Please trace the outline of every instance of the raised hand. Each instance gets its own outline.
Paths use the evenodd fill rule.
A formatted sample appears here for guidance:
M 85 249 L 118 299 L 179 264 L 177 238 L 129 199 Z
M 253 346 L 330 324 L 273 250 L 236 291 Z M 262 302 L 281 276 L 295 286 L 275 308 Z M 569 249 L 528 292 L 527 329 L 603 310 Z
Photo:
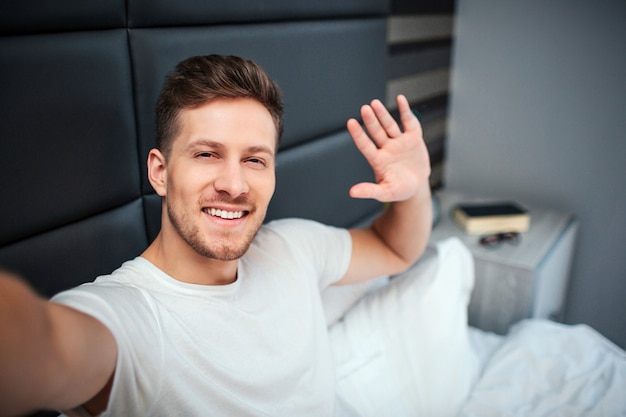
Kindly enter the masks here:
M 354 185 L 350 190 L 350 195 L 355 198 L 369 198 L 384 202 L 404 201 L 414 196 L 421 187 L 429 187 L 428 180 L 431 171 L 428 151 L 423 139 L 422 129 L 418 119 L 412 112 L 406 96 L 398 95 L 397 100 L 402 126 L 402 130 L 380 100 L 374 100 L 368 105 L 361 106 L 361 115 L 367 134 L 356 119 L 348 119 L 347 126 L 348 130 L 358 148 L 373 169 L 376 183 L 365 182 Z

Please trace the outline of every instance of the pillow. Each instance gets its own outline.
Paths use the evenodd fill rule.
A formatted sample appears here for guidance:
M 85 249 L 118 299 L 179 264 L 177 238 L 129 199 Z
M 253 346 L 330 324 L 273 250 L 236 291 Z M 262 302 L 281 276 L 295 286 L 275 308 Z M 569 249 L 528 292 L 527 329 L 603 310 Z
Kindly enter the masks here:
M 322 302 L 327 326 L 334 324 L 337 320 L 341 319 L 344 315 L 363 295 L 384 285 L 388 282 L 389 277 L 384 276 L 375 279 L 355 284 L 330 286 L 324 289 L 321 293 Z
M 472 256 L 458 238 L 451 238 L 437 244 L 435 248 L 429 248 L 418 262 L 406 272 L 391 278 L 389 284 L 363 297 L 344 317 L 328 329 L 334 356 L 339 396 L 363 416 L 455 416 L 468 396 L 479 372 L 479 361 L 470 345 L 467 321 L 467 307 L 474 280 Z
M 331 286 L 322 290 L 322 302 L 326 319 L 327 326 L 334 324 L 337 320 L 341 319 L 348 310 L 365 294 L 375 290 L 388 282 L 389 276 L 384 276 L 373 280 L 369 280 L 361 283 L 349 285 L 335 286 Z M 438 195 L 433 194 L 431 199 L 432 203 L 432 225 L 433 227 L 439 222 L 441 205 Z M 363 226 L 371 223 L 372 219 L 363 222 Z

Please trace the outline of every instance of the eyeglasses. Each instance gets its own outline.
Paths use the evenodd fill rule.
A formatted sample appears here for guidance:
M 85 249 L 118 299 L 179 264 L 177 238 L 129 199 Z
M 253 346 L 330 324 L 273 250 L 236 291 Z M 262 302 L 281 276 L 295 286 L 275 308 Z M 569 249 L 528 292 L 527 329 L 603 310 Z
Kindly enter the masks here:
M 516 232 L 506 232 L 504 233 L 500 233 L 484 236 L 479 239 L 479 244 L 484 247 L 489 248 L 494 248 L 500 246 L 504 241 L 510 244 L 517 245 L 521 238 L 520 234 Z

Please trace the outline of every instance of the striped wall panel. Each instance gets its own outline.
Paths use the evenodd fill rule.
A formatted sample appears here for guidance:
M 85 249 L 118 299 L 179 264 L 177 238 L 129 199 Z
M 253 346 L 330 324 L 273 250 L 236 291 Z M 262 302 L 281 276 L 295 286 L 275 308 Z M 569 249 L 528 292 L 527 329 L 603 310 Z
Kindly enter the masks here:
M 391 13 L 388 19 L 387 40 L 389 55 L 389 76 L 386 95 L 386 105 L 397 113 L 395 97 L 401 93 L 406 95 L 414 110 L 419 113 L 431 159 L 432 170 L 431 185 L 434 189 L 440 188 L 444 183 L 445 149 L 447 133 L 448 101 L 451 66 L 452 45 L 454 33 L 454 1 L 414 4 L 417 2 L 406 0 L 393 0 L 391 4 Z

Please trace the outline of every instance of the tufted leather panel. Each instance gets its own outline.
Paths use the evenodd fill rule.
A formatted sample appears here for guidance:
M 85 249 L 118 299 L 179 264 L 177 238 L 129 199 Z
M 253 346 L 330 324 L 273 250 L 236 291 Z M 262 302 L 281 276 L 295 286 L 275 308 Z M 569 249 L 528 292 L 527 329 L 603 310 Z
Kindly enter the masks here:
M 0 38 L 1 57 L 0 78 L 4 80 L 0 103 L 2 109 L 0 165 L 0 176 L 4 196 L 0 207 L 0 245 L 85 218 L 128 202 L 139 195 L 139 175 L 129 58 L 125 30 L 68 33 Z
M 0 34 L 22 34 L 45 33 L 117 28 L 124 27 L 126 23 L 126 10 L 125 6 L 126 0 L 101 0 L 95 1 L 73 0 L 64 0 L 60 2 L 45 0 L 30 0 L 26 1 L 18 1 L 4 2 L 0 16 Z
M 210 2 L 199 0 L 131 0 L 128 7 L 129 19 L 129 26 L 133 27 L 160 26 L 176 26 L 226 22 L 231 23 L 246 21 L 277 21 L 311 19 L 381 15 L 387 14 L 388 2 L 377 0 L 328 0 L 306 1 L 260 0 L 251 1 L 247 0 L 216 1 Z
M 83 282 L 91 281 L 99 275 L 109 273 L 123 262 L 140 254 L 147 245 L 142 207 L 140 199 L 119 208 L 46 232 L 4 247 L 0 251 L 0 266 L 17 271 L 30 280 L 34 288 L 41 294 L 52 294 L 77 285 Z
M 267 219 L 297 216 L 309 218 L 333 225 L 342 226 L 355 224 L 372 213 L 381 209 L 380 204 L 372 200 L 351 199 L 348 194 L 350 187 L 359 182 L 373 180 L 372 170 L 357 149 L 348 133 L 343 131 L 280 153 L 277 160 L 277 181 L 276 192 L 270 204 Z

